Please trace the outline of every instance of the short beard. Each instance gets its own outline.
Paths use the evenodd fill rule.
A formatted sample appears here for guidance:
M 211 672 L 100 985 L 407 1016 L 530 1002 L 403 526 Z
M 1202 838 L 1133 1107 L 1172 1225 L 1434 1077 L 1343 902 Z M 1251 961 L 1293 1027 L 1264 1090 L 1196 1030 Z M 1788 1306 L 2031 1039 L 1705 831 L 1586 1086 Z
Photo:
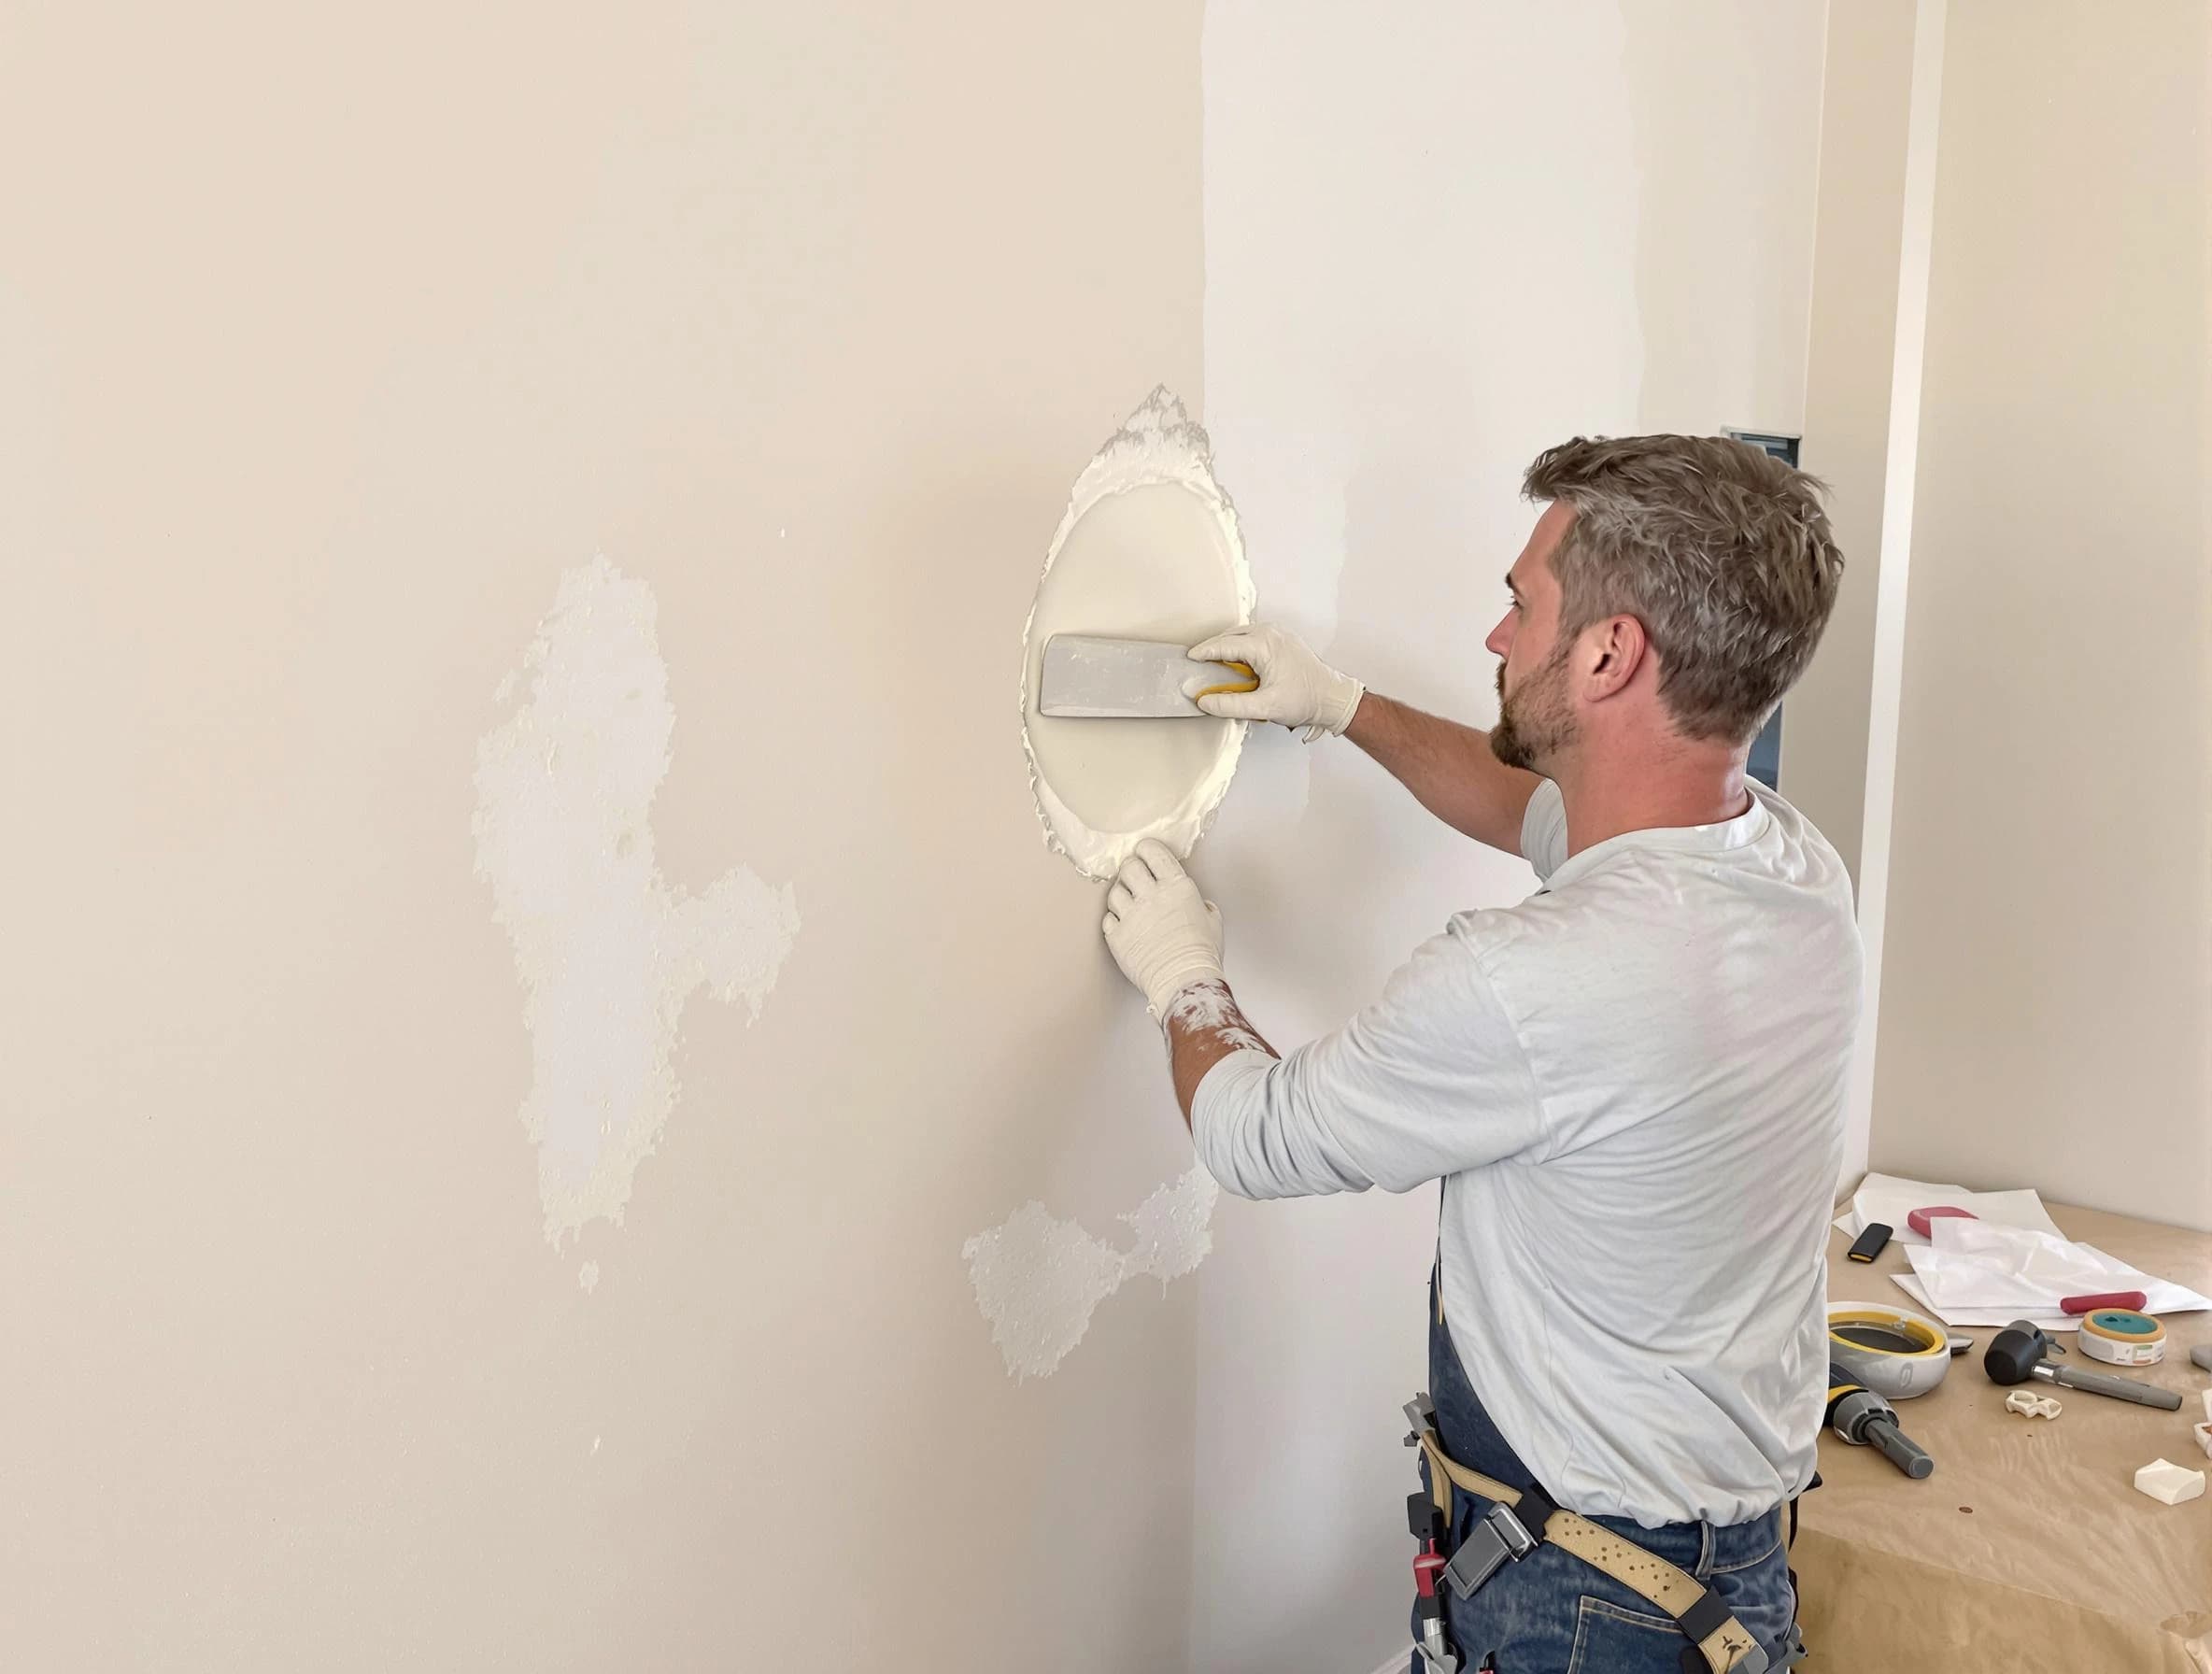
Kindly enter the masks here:
M 1503 662 L 1498 667 L 1499 720 L 1489 735 L 1490 749 L 1497 760 L 1510 767 L 1547 774 L 1547 765 L 1574 742 L 1579 731 L 1566 694 L 1566 672 L 1569 644 L 1564 643 L 1546 662 L 1521 683 L 1510 700 L 1506 697 Z

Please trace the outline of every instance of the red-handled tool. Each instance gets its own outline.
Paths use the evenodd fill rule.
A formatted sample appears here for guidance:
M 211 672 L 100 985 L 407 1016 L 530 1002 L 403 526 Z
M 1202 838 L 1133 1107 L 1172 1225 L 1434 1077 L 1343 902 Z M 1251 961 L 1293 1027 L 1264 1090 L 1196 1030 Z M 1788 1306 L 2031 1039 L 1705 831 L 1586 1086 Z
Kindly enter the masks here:
M 1446 1521 L 1426 1492 L 1408 1497 L 1409 1527 L 1420 1545 L 1412 1566 L 1417 1596 L 1415 1609 L 1420 1633 L 1418 1644 L 1425 1669 L 1437 1674 L 1456 1674 L 1458 1662 L 1451 1648 L 1444 1614 L 1444 1597 L 1439 1582 L 1449 1562 L 1440 1550 L 1447 1529 Z
M 2147 1300 L 2146 1294 L 2139 1290 L 2133 1290 L 2068 1297 L 2061 1299 L 2061 1311 L 2069 1315 L 2083 1315 L 2101 1309 L 2143 1310 Z

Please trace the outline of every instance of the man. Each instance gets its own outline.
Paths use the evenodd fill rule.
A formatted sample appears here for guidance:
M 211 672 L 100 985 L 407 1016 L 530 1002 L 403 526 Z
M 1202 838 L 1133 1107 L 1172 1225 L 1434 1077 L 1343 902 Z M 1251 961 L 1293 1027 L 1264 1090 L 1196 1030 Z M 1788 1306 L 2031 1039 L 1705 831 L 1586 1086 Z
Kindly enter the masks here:
M 1149 843 L 1108 888 L 1105 939 L 1167 1031 L 1175 1086 L 1202 1162 L 1229 1191 L 1257 1199 L 1443 1182 L 1429 1368 L 1441 1450 L 1460 1468 L 1541 1494 L 1684 1570 L 1710 1595 L 1681 1620 L 1551 1539 L 1462 1597 L 1446 1588 L 1449 1632 L 1467 1668 L 1675 1674 L 1681 1667 L 1758 1667 L 1740 1637 L 1681 1661 L 1721 1605 L 1779 1666 L 1794 1616 L 1780 1511 L 1812 1478 L 1825 1383 L 1822 1250 L 1841 1156 L 1845 1083 L 1859 1004 L 1860 956 L 1848 874 L 1832 846 L 1780 796 L 1745 778 L 1748 745 L 1808 663 L 1833 607 L 1842 565 L 1810 477 L 1733 440 L 1656 436 L 1566 443 L 1536 460 L 1524 489 L 1544 510 L 1507 579 L 1510 607 L 1485 643 L 1499 660 L 1500 721 L 1489 735 L 1369 693 L 1282 629 L 1255 624 L 1192 648 L 1194 659 L 1243 659 L 1261 678 L 1255 691 L 1204 699 L 1208 711 L 1351 738 L 1456 830 L 1529 859 L 1544 887 L 1518 907 L 1458 913 L 1391 978 L 1382 997 L 1338 1030 L 1279 1057 L 1242 1014 L 1223 975 L 1220 917 L 1168 850 Z M 1453 1488 L 1450 1541 L 1465 1542 L 1493 1501 Z

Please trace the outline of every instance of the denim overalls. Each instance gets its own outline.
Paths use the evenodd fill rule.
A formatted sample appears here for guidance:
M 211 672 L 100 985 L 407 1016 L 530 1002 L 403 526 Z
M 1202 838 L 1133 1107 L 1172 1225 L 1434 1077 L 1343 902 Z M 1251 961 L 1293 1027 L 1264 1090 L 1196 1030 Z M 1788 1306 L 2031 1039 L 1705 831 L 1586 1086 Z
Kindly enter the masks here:
M 1446 1589 L 1446 1621 L 1465 1668 L 1482 1669 L 1490 1656 L 1500 1674 L 1680 1674 L 1688 1641 L 1667 1615 L 1583 1560 L 1546 1542 L 1518 1563 L 1508 1563 L 1464 1601 Z M 1594 1521 L 1672 1562 L 1712 1589 L 1780 1667 L 1794 1608 L 1782 1528 L 1784 1512 L 1780 1509 L 1750 1522 L 1722 1528 L 1700 1521 L 1646 1529 L 1631 1519 L 1599 1515 Z M 1437 1303 L 1437 1273 L 1431 1270 L 1429 1376 L 1439 1438 L 1449 1458 L 1511 1485 L 1535 1480 L 1488 1417 L 1463 1366 Z M 1453 1488 L 1452 1537 L 1453 1549 L 1493 1502 Z M 1425 1674 L 1417 1653 L 1410 1665 L 1412 1674 Z

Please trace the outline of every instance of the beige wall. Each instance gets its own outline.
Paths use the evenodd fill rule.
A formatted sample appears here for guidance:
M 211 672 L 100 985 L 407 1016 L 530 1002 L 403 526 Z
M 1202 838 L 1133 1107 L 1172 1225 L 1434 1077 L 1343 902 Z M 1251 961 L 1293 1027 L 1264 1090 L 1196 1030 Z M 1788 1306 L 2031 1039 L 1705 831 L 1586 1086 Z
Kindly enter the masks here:
M 1054 1379 L 1010 1381 L 971 1299 L 960 1243 L 1032 1195 L 1099 1230 L 1187 1163 L 1150 1029 L 1095 943 L 1099 894 L 1039 843 L 1013 718 L 1019 634 L 1043 550 L 1081 463 L 1156 380 L 1201 393 L 1198 5 L 685 7 L 13 8 L 0 39 L 0 685 L 11 884 L 1 982 L 7 1375 L 0 1381 L 0 1664 L 27 1669 L 766 1668 L 809 1666 L 1125 1670 L 1182 1666 L 1190 1574 L 1192 1287 L 1128 1286 Z M 676 1061 L 683 1092 L 620 1226 L 549 1249 L 519 1107 L 531 1071 L 513 958 L 471 861 L 474 748 L 562 571 L 599 552 L 654 588 L 676 716 L 674 768 L 653 809 L 662 871 L 693 887 L 741 860 L 793 890 L 803 926 L 760 1018 L 695 997 Z
M 1985 1185 L 2033 1185 L 2054 1197 L 2206 1227 L 2212 1221 L 2212 654 L 2207 220 L 2212 180 L 2212 18 L 2195 0 L 2109 7 L 1951 0 L 1945 64 L 1918 491 L 1906 634 L 1872 1159 L 1881 1170 Z

